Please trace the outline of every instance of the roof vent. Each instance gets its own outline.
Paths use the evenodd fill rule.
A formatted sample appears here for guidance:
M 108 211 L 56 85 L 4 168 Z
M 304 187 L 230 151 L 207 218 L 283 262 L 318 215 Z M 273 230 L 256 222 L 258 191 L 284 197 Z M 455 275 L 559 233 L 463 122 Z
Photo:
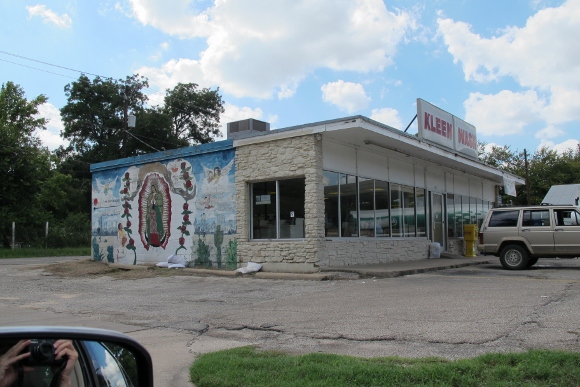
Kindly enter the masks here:
M 233 138 L 233 139 L 245 137 L 249 137 L 256 134 L 258 132 L 266 132 L 270 130 L 270 125 L 269 123 L 250 118 L 250 119 L 227 123 L 227 138 L 229 139 Z

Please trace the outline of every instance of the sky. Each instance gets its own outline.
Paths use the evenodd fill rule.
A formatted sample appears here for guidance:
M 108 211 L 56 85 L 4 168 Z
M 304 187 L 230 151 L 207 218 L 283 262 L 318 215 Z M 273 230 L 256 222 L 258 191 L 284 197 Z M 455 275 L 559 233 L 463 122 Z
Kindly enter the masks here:
M 40 114 L 50 120 L 46 130 L 38 133 L 44 144 L 52 150 L 62 144 L 59 110 L 67 103 L 63 88 L 83 74 L 122 79 L 134 72 L 149 78 L 149 105 L 162 104 L 165 90 L 181 82 L 219 90 L 226 105 L 221 120 L 224 137 L 226 123 L 248 118 L 270 122 L 271 130 L 360 114 L 401 130 L 406 129 L 416 115 L 418 97 L 476 126 L 478 140 L 491 145 L 508 145 L 512 151 L 534 151 L 544 146 L 559 152 L 579 146 L 580 134 L 580 0 L 279 0 L 13 0 L 0 2 L 0 85 L 11 81 L 21 86 L 30 100 L 43 93 L 49 101 L 40 107 Z M 417 133 L 416 119 L 406 132 Z

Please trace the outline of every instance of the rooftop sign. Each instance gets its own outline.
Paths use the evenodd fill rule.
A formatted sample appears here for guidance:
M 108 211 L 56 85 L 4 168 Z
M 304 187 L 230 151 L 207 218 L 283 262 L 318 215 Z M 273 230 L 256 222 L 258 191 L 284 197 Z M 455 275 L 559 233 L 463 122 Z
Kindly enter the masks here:
M 417 99 L 418 134 L 419 138 L 431 141 L 463 154 L 474 157 L 478 157 L 476 130 L 474 126 L 431 104 L 421 99 Z

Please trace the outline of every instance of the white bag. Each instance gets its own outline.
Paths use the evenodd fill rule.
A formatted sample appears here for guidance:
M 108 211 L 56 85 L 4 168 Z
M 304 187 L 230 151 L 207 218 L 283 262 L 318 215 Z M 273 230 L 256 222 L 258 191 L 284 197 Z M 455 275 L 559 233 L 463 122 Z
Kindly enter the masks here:
M 246 267 L 239 268 L 236 270 L 234 271 L 239 272 L 245 274 L 259 271 L 262 267 L 262 265 L 257 263 L 249 262 L 248 263 Z
M 176 255 L 172 255 L 168 257 L 167 262 L 170 264 L 176 264 L 183 265 L 184 268 L 187 263 L 186 261 L 183 257 Z
M 434 242 L 430 244 L 430 250 L 429 258 L 440 258 L 441 250 L 441 246 L 439 243 L 435 242 Z

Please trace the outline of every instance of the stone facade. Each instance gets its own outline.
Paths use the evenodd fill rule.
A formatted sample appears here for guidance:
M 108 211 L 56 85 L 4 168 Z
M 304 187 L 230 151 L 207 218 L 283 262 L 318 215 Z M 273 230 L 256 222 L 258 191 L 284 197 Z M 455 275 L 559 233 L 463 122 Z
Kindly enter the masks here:
M 380 239 L 375 239 L 333 240 L 326 241 L 325 246 L 325 253 L 319 262 L 319 266 L 338 266 L 361 265 L 380 264 L 390 262 L 423 259 L 428 258 L 429 246 L 429 241 L 425 239 Z
M 324 202 L 322 182 L 322 150 L 321 141 L 316 139 L 314 135 L 305 135 L 236 147 L 236 184 L 237 198 L 238 252 L 239 262 L 243 264 L 249 261 L 263 264 L 263 271 L 317 271 L 317 264 L 319 260 L 319 252 L 324 239 Z M 294 241 L 282 240 L 264 240 L 254 241 L 250 240 L 250 183 L 299 177 L 305 177 L 305 238 Z
M 250 261 L 263 264 L 263 271 L 314 272 L 320 267 L 365 264 L 377 264 L 395 261 L 427 258 L 428 254 L 429 240 L 420 238 L 400 239 L 361 239 L 335 240 L 324 238 L 324 212 L 323 157 L 321 140 L 317 140 L 314 135 L 303 135 L 294 137 L 261 142 L 236 147 L 236 179 L 238 254 L 239 263 L 243 265 Z M 305 177 L 305 238 L 296 240 L 250 240 L 250 199 L 249 195 L 251 183 L 298 177 Z

